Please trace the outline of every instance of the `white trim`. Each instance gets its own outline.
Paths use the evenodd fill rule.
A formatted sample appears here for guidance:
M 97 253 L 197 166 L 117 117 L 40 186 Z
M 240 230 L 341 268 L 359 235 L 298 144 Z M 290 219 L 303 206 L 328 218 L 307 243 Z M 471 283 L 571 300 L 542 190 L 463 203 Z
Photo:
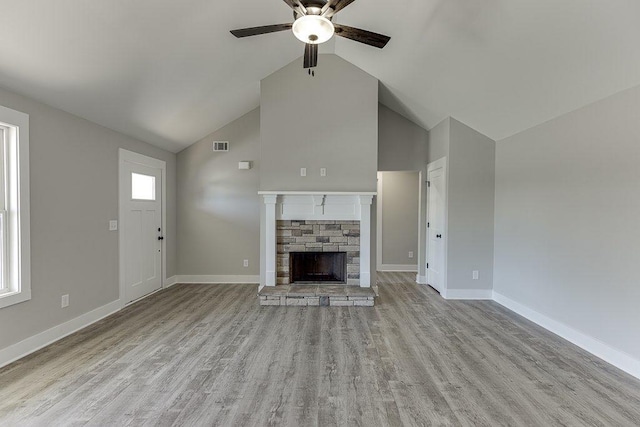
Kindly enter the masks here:
M 376 203 L 376 267 L 378 271 L 386 271 L 382 269 L 383 262 L 382 255 L 383 248 L 382 241 L 382 219 L 383 211 L 382 207 L 383 201 L 383 173 L 378 171 L 377 176 L 377 194 L 378 192 Z
M 371 287 L 371 207 L 374 195 L 367 194 L 362 196 L 362 194 L 358 196 L 359 201 L 360 221 L 360 287 Z
M 265 205 L 264 226 L 265 234 L 265 243 L 266 247 L 261 250 L 261 257 L 266 266 L 266 273 L 265 277 L 266 281 L 265 286 L 276 286 L 277 282 L 277 268 L 276 261 L 277 247 L 276 224 L 276 213 L 278 196 L 274 195 L 262 195 Z
M 176 275 L 170 277 L 165 279 L 163 286 L 163 289 L 166 289 L 178 283 L 178 276 Z
M 176 283 L 185 284 L 259 284 L 260 280 L 259 275 L 176 275 Z
M 441 293 L 442 297 L 448 300 L 493 300 L 493 294 L 492 290 L 480 289 L 447 289 Z
M 416 283 L 423 285 L 427 285 L 427 280 L 426 276 L 423 276 L 419 274 L 417 274 L 416 277 Z
M 31 243 L 30 234 L 30 178 L 29 141 L 29 115 L 12 109 L 0 106 L 0 125 L 5 125 L 17 132 L 17 143 L 15 147 L 15 152 L 8 154 L 15 156 L 17 169 L 17 182 L 10 183 L 16 189 L 14 210 L 18 213 L 9 217 L 6 225 L 13 242 L 8 245 L 9 257 L 8 255 L 9 265 L 5 266 L 9 269 L 8 281 L 12 283 L 10 291 L 4 292 L 0 299 L 0 308 L 27 301 L 31 299 L 31 278 L 30 247 Z M 14 226 L 9 225 L 13 222 Z
M 362 195 L 375 196 L 377 192 L 356 192 L 322 191 L 259 191 L 258 194 L 261 195 L 324 195 L 335 195 L 358 196 Z
M 549 331 L 565 339 L 597 357 L 609 363 L 635 377 L 640 379 L 640 361 L 632 356 L 624 352 L 614 348 L 599 340 L 574 329 L 566 324 L 555 320 L 505 296 L 495 291 L 493 293 L 493 300 L 499 304 L 535 323 Z
M 167 174 L 165 161 L 127 150 L 123 148 L 119 148 L 118 181 L 118 188 L 119 218 L 120 226 L 118 231 L 119 263 L 119 293 L 122 308 L 127 304 L 125 297 L 126 293 L 124 281 L 124 265 L 122 245 L 124 228 L 122 222 L 124 215 L 124 207 L 121 201 L 122 194 L 126 194 L 124 170 L 124 162 L 136 163 L 161 170 L 161 210 L 162 232 L 165 238 L 161 243 L 162 247 L 162 276 L 161 280 L 162 288 L 164 288 L 167 281 L 166 268 L 167 264 L 166 255 L 167 251 L 166 245 L 167 239 L 166 210 Z
M 445 296 L 447 289 L 448 250 L 448 190 L 449 186 L 448 163 L 448 157 L 443 157 L 432 162 L 427 165 L 427 174 L 426 179 L 429 180 L 429 171 L 434 169 L 443 168 L 444 182 L 444 192 L 443 196 L 444 210 L 444 228 L 443 232 L 444 236 L 443 248 L 444 256 L 443 255 L 444 262 L 442 276 L 442 288 L 439 292 Z M 429 227 L 426 231 L 425 263 L 428 264 L 429 256 Z M 427 190 L 427 203 L 426 222 L 429 222 L 429 206 L 430 208 L 429 197 L 430 192 L 428 187 Z M 428 268 L 425 269 L 426 282 L 428 282 Z
M 119 299 L 103 306 L 42 332 L 10 346 L 0 350 L 0 368 L 30 354 L 59 340 L 104 318 L 120 310 L 122 305 Z
M 418 264 L 411 265 L 389 264 L 382 264 L 378 266 L 378 271 L 389 272 L 418 272 Z

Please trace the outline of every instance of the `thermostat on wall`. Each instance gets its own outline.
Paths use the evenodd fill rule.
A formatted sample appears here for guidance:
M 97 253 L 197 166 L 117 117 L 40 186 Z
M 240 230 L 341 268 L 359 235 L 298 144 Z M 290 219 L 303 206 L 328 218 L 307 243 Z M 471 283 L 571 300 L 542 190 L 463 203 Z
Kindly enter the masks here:
M 252 168 L 252 162 L 250 161 L 240 161 L 238 164 L 238 169 L 243 170 L 248 170 Z

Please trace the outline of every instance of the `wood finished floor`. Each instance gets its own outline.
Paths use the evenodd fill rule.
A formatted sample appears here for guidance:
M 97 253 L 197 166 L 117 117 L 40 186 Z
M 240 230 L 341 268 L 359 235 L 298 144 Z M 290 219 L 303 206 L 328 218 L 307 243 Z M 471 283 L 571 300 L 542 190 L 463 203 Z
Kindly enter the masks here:
M 130 425 L 249 426 L 258 425 L 356 425 L 367 426 L 390 425 L 541 425 L 637 425 L 640 421 L 640 382 L 494 303 L 445 301 L 429 288 L 416 285 L 411 274 L 382 273 L 376 307 L 259 307 L 255 285 L 180 285 L 154 295 L 90 327 L 0 370 L 0 426 Z

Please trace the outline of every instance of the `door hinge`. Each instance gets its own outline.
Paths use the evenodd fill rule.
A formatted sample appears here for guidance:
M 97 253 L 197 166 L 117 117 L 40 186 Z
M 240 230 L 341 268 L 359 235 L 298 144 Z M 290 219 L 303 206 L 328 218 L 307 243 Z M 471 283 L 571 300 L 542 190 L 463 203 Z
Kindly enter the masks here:
M 430 228 L 430 224 L 429 221 L 427 224 L 427 228 Z
M 430 187 L 431 184 L 430 181 L 426 181 L 427 185 L 427 187 Z
M 429 263 L 427 263 L 426 266 L 427 270 L 429 267 Z

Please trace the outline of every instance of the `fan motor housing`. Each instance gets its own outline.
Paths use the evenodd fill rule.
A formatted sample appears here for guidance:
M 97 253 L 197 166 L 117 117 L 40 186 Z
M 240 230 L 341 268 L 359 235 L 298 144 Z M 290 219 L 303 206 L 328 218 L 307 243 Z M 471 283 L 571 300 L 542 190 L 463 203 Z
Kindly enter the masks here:
M 321 10 L 327 2 L 316 0 L 301 0 L 301 2 L 307 10 L 309 15 L 314 15 L 318 14 L 319 16 Z M 294 20 L 296 20 L 303 15 L 299 15 L 295 10 L 293 12 Z M 332 20 L 332 16 L 327 19 Z

